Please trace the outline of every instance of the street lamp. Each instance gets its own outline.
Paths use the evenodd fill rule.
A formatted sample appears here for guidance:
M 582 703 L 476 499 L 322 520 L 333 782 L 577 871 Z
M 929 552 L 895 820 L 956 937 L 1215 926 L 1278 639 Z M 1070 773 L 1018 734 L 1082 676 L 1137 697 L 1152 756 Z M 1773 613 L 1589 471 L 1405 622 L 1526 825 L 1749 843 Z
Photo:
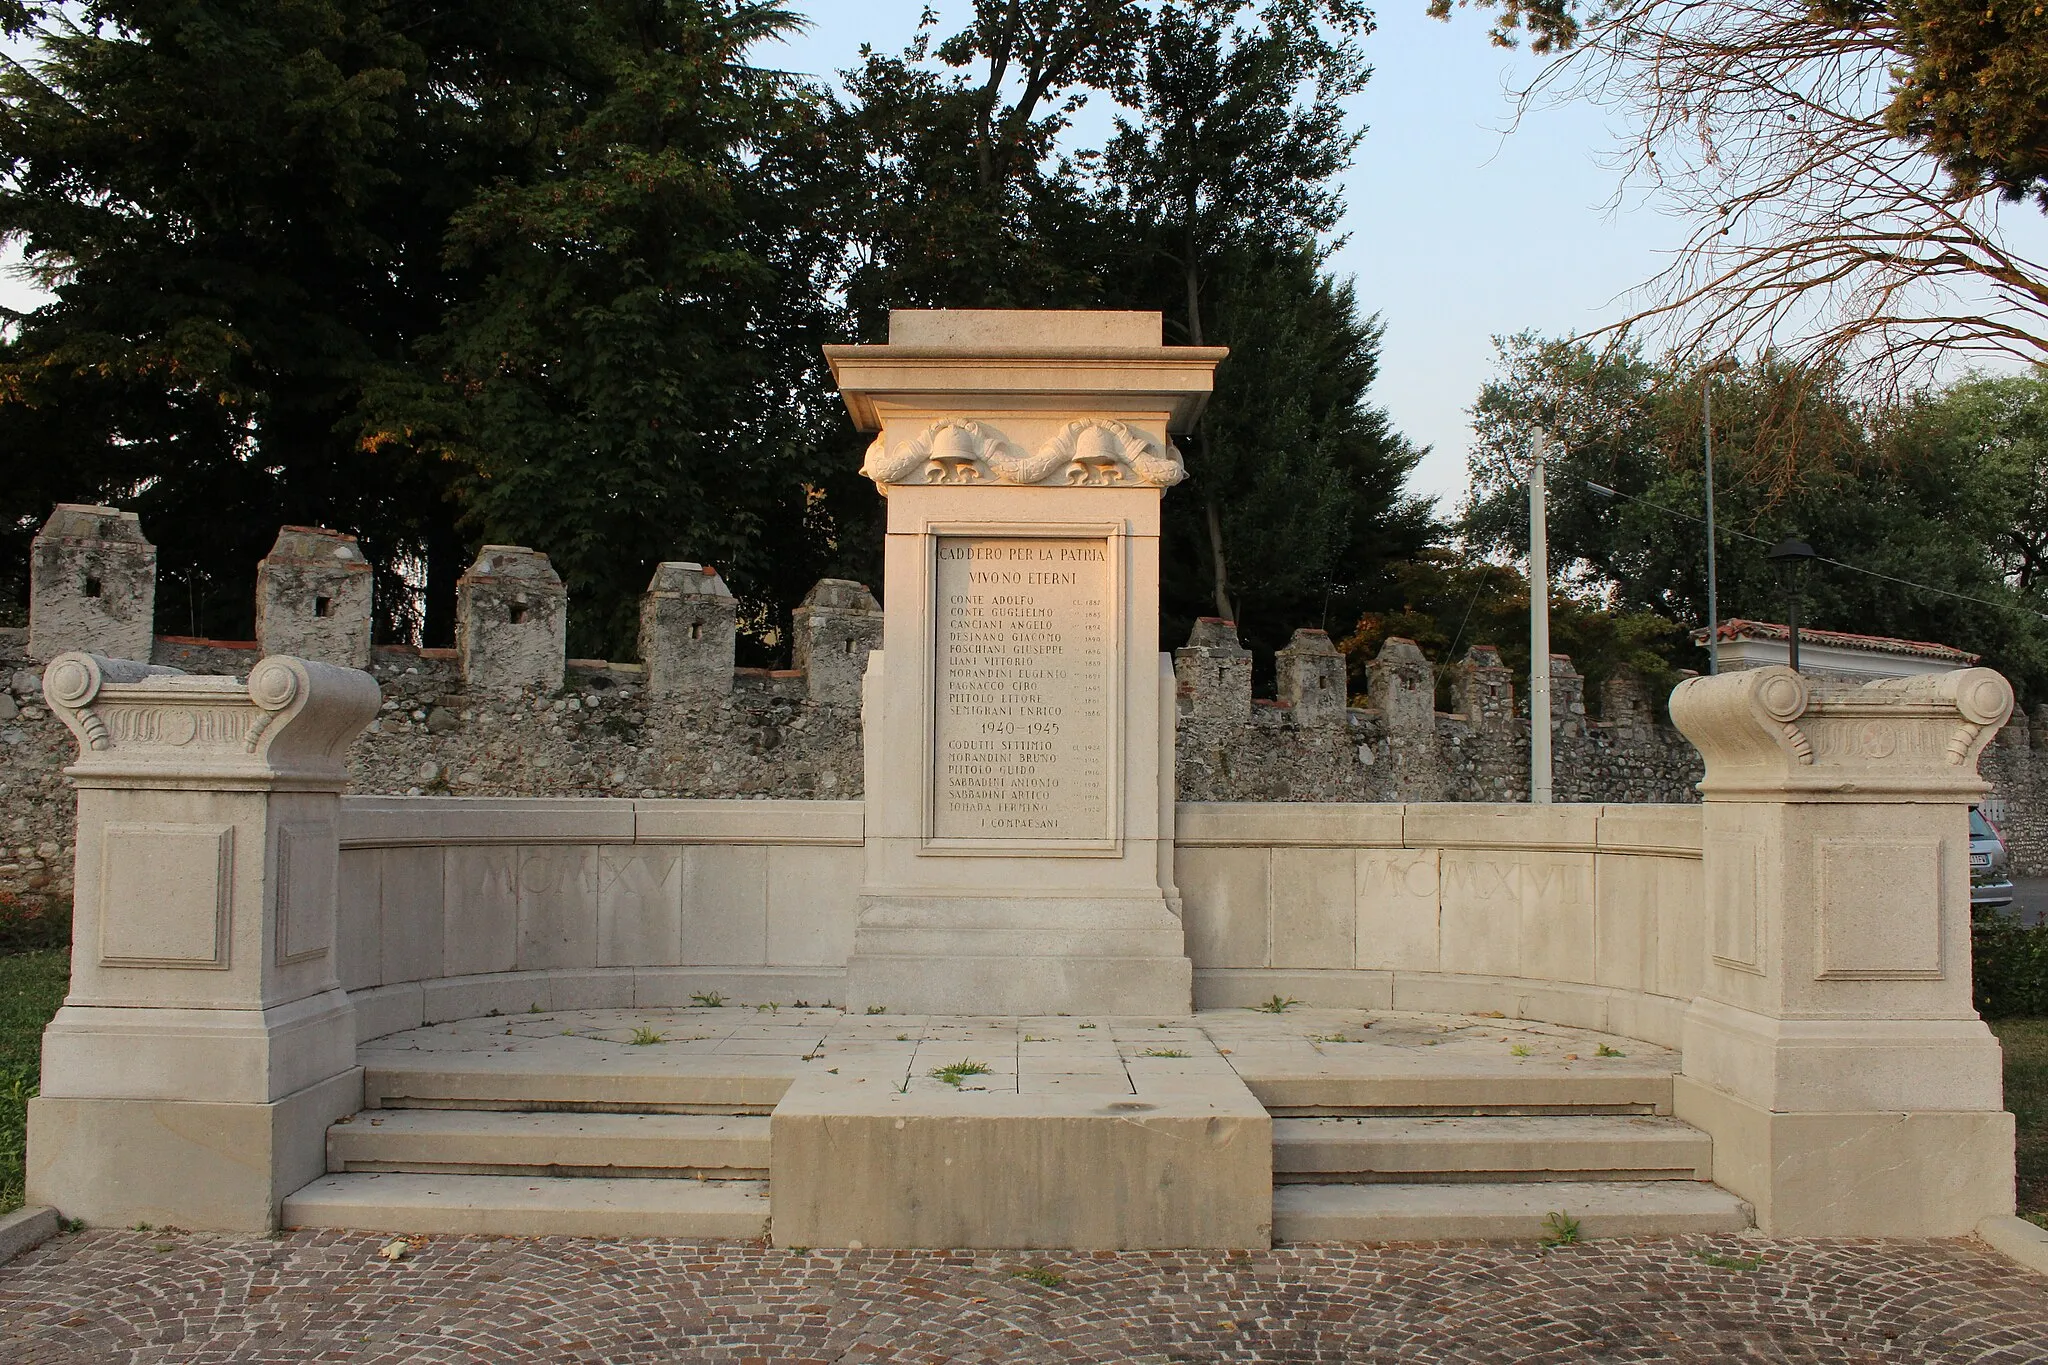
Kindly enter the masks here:
M 1788 620 L 1789 638 L 1789 663 L 1793 671 L 1799 672 L 1800 599 L 1804 572 L 1817 553 L 1808 543 L 1795 538 L 1785 538 L 1769 551 L 1768 558 L 1783 570 L 1788 581 L 1790 599 Z
M 1707 636 L 1710 674 L 1718 674 L 1718 618 L 1714 486 L 1711 402 L 1712 376 L 1731 373 L 1739 369 L 1739 362 L 1732 356 L 1724 355 L 1701 369 L 1705 482 L 1706 559 L 1707 597 Z

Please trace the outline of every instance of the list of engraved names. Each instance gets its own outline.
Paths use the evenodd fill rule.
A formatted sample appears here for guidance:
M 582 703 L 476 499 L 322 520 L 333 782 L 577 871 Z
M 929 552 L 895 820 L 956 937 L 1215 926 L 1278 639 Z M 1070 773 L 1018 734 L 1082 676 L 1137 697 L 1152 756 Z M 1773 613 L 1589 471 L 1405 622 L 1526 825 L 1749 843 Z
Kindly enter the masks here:
M 1107 838 L 1110 681 L 1108 541 L 1101 539 L 1056 539 L 950 536 L 938 540 L 936 584 L 936 717 L 932 783 L 933 836 L 941 839 L 1098 840 Z

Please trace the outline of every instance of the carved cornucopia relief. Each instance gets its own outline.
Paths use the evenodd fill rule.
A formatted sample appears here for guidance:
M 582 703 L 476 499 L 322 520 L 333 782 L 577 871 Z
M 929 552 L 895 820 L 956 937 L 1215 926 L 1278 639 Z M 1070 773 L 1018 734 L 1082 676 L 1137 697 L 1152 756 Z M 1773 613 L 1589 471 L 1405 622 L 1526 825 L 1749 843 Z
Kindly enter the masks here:
M 934 423 L 917 436 L 889 447 L 886 436 L 878 437 L 869 450 L 861 472 L 881 486 L 908 484 L 977 484 L 1170 487 L 1187 477 L 1179 452 L 1169 443 L 1164 448 L 1124 423 L 1112 420 L 1074 420 L 1034 452 L 1026 452 L 988 424 L 969 419 L 948 419 Z

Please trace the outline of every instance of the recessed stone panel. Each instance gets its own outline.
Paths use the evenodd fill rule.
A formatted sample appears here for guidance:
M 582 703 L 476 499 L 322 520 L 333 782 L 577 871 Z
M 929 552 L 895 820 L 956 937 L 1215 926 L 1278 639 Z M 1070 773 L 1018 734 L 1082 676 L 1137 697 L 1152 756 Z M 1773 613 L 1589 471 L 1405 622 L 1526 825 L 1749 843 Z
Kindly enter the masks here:
M 170 823 L 121 823 L 104 826 L 100 906 L 100 965 L 107 967 L 149 967 L 223 969 L 229 966 L 234 831 L 232 826 Z
M 280 966 L 310 960 L 326 954 L 332 942 L 339 854 L 335 825 L 331 822 L 286 824 L 279 829 L 277 848 L 277 955 Z
M 1704 864 L 1707 870 L 1711 954 L 1718 965 L 1751 972 L 1760 972 L 1762 948 L 1759 849 L 1755 835 L 1718 832 L 1706 835 Z
M 1843 836 L 1819 840 L 1819 980 L 1941 979 L 1942 975 L 1941 932 L 1941 840 Z

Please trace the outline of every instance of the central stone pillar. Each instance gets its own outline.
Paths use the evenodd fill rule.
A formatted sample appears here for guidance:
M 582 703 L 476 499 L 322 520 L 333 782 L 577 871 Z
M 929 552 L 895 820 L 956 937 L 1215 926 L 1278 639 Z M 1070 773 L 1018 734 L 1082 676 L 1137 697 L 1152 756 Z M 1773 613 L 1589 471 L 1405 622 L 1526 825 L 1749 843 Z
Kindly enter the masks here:
M 1170 436 L 1193 423 L 1209 393 L 1221 348 L 1166 348 L 1158 313 L 892 312 L 889 345 L 826 348 L 855 423 L 878 434 L 863 469 L 888 499 L 884 648 L 871 656 L 864 689 L 867 825 L 865 889 L 849 967 L 848 1008 L 962 1014 L 1183 1014 L 1191 1009 L 1191 976 L 1172 873 L 1173 672 L 1157 641 L 1160 496 L 1186 475 Z

